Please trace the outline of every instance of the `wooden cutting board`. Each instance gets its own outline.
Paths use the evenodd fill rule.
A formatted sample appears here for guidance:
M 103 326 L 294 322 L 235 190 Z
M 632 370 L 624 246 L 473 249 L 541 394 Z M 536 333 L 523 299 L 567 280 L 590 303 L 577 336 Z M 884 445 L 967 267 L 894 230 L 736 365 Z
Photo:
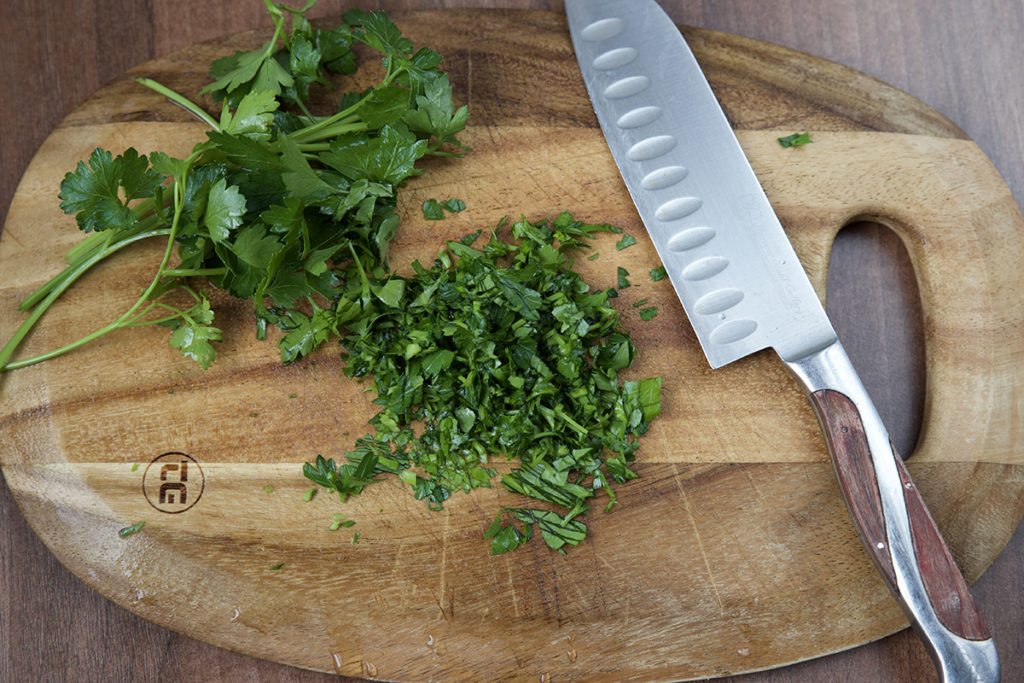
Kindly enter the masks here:
M 225 339 L 218 362 L 206 373 L 168 348 L 165 330 L 124 330 L 72 354 L 0 377 L 0 466 L 27 520 L 59 559 L 85 582 L 127 609 L 174 630 L 238 651 L 303 667 L 387 680 L 664 680 L 721 675 L 777 666 L 863 644 L 906 626 L 851 528 L 810 407 L 772 354 L 762 353 L 711 373 L 667 282 L 651 283 L 645 274 L 657 264 L 599 131 L 575 65 L 563 16 L 536 12 L 443 10 L 394 15 L 408 36 L 443 53 L 460 101 L 473 109 L 465 141 L 475 149 L 464 161 L 436 161 L 402 193 L 405 220 L 391 259 L 395 267 L 431 257 L 446 240 L 520 213 L 534 219 L 566 209 L 585 219 L 617 223 L 641 241 L 623 252 L 605 237 L 579 269 L 598 287 L 613 284 L 617 265 L 635 274 L 618 302 L 640 352 L 631 374 L 664 376 L 663 410 L 637 454 L 639 478 L 621 487 L 615 511 L 589 515 L 590 539 L 563 557 L 538 544 L 494 558 L 480 537 L 499 506 L 516 500 L 501 488 L 452 497 L 442 512 L 432 512 L 392 481 L 376 484 L 344 505 L 326 494 L 305 503 L 301 463 L 319 453 L 339 458 L 374 414 L 364 388 L 344 378 L 336 348 L 284 368 L 273 343 L 256 341 L 248 305 L 222 297 L 215 302 Z M 1024 454 L 1020 449 L 1024 347 L 1024 222 L 1009 191 L 983 154 L 956 126 L 914 98 L 852 70 L 789 50 L 718 32 L 685 30 L 813 281 L 823 294 L 832 239 L 842 226 L 864 217 L 890 225 L 905 243 L 917 275 L 926 332 L 927 390 L 922 436 L 908 466 L 968 579 L 974 581 L 1002 550 L 1024 513 Z M 148 62 L 103 88 L 64 121 L 38 151 L 15 195 L 0 242 L 0 334 L 5 340 L 20 321 L 16 303 L 60 268 L 63 252 L 81 237 L 56 200 L 58 181 L 96 146 L 186 153 L 204 128 L 130 78 L 146 75 L 188 94 L 199 91 L 210 59 L 265 41 L 262 33 L 246 33 Z M 96 270 L 53 309 L 22 352 L 24 357 L 72 340 L 117 316 L 149 280 L 161 246 L 139 245 Z M 443 222 L 425 222 L 417 209 L 424 198 L 463 197 L 469 209 Z M 159 502 L 160 481 L 178 483 L 186 466 L 185 503 Z M 776 137 L 809 129 L 814 144 L 783 150 Z M 651 322 L 641 322 L 631 304 L 645 297 L 661 311 Z M 336 511 L 358 521 L 353 529 L 327 529 Z M 146 528 L 124 540 L 116 531 L 142 519 Z

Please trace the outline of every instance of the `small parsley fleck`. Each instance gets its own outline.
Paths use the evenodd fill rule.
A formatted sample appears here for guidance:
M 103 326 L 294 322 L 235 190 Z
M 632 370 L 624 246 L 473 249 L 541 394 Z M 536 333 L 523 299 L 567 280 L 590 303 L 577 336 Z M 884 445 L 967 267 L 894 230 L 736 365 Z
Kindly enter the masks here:
M 628 279 L 629 273 L 625 268 L 619 266 L 617 269 L 617 285 L 620 290 L 625 289 L 631 286 L 631 284 Z
M 622 237 L 616 244 L 616 250 L 622 250 L 636 244 L 637 240 L 631 235 L 625 232 Z
M 454 198 L 442 201 L 432 198 L 423 202 L 422 207 L 422 211 L 424 219 L 429 220 L 442 220 L 445 216 L 445 211 L 452 213 L 456 213 L 465 209 L 466 205 L 463 200 Z
M 795 133 L 788 136 L 777 138 L 780 145 L 785 148 L 801 146 L 813 142 L 808 132 L 804 132 L 802 133 Z
M 122 528 L 118 532 L 119 537 L 126 538 L 139 531 L 145 526 L 146 522 L 145 521 L 142 521 L 130 526 Z

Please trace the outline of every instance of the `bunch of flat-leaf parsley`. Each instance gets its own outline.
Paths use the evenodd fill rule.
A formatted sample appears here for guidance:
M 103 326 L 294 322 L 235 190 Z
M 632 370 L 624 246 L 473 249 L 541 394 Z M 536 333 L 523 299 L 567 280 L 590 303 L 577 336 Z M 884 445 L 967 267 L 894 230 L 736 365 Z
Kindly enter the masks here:
M 178 103 L 211 126 L 205 138 L 182 160 L 157 151 L 147 157 L 130 148 L 118 155 L 98 148 L 60 183 L 61 206 L 88 236 L 66 254 L 67 267 L 19 304 L 28 317 L 0 352 L 0 370 L 17 368 L 58 356 L 112 331 L 143 324 L 171 327 L 170 344 L 206 368 L 214 360 L 220 335 L 207 295 L 194 285 L 204 280 L 241 298 L 252 300 L 261 338 L 270 324 L 287 332 L 280 349 L 286 362 L 308 353 L 331 334 L 320 313 L 353 290 L 344 284 L 386 264 L 388 247 L 397 230 L 396 191 L 406 179 L 420 172 L 414 164 L 426 155 L 458 155 L 463 148 L 455 137 L 464 127 L 469 111 L 453 106 L 451 81 L 439 67 L 442 56 L 427 47 L 416 50 L 384 12 L 349 11 L 336 29 L 314 28 L 304 16 L 316 0 L 299 10 L 264 0 L 275 27 L 272 38 L 258 49 L 217 60 L 209 69 L 213 82 L 202 90 L 224 104 L 217 119 L 182 95 L 146 78 L 139 81 Z M 149 285 L 121 316 L 74 342 L 32 358 L 11 361 L 17 347 L 50 306 L 90 268 L 132 243 L 153 238 L 165 240 L 166 248 Z M 351 46 L 358 41 L 379 52 L 385 67 L 381 82 L 368 90 L 343 94 L 336 112 L 317 116 L 306 108 L 313 85 L 330 83 L 330 74 L 351 74 L 357 66 Z

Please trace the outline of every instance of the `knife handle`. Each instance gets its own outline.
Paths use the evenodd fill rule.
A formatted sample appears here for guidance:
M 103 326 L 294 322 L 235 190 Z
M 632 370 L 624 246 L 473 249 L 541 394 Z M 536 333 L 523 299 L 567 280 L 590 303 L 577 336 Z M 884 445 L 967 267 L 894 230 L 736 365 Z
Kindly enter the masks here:
M 802 384 L 818 417 L 846 503 L 864 544 L 888 586 L 928 648 L 943 681 L 999 681 L 999 665 L 994 643 L 970 594 L 969 589 L 924 502 L 890 440 L 883 423 L 839 341 L 786 364 Z

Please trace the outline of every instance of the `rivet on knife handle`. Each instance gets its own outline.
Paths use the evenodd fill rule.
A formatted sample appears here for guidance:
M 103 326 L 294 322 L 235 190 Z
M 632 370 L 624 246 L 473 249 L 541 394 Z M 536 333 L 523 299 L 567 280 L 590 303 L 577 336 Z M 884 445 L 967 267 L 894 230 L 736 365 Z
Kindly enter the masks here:
M 767 347 L 774 350 L 803 384 L 819 416 L 853 519 L 882 575 L 930 649 L 945 681 L 993 681 L 999 678 L 998 656 L 964 581 L 923 502 L 893 449 L 878 414 L 848 359 L 820 302 L 701 69 L 677 27 L 653 0 L 566 0 L 565 4 L 577 59 L 601 128 L 639 214 L 712 368 L 718 368 Z

